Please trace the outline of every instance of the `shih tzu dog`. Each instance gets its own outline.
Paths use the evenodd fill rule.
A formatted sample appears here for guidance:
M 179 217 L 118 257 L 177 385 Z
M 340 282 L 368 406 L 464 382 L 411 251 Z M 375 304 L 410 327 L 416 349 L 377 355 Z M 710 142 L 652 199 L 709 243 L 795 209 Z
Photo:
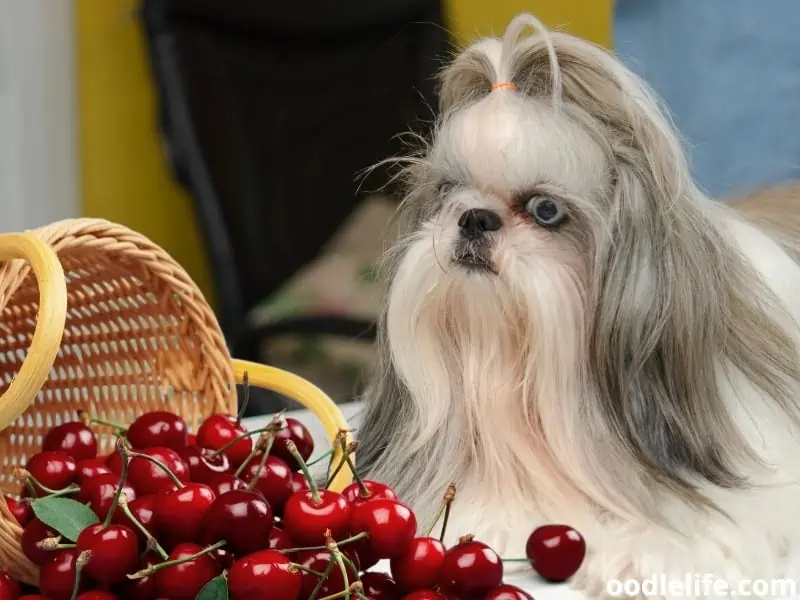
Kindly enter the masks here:
M 800 555 L 800 320 L 800 201 L 781 202 L 769 192 L 736 206 L 708 199 L 693 181 L 678 136 L 648 87 L 605 50 L 566 34 L 547 32 L 533 17 L 522 15 L 513 20 L 502 40 L 484 38 L 459 54 L 441 76 L 441 116 L 425 152 L 406 159 L 408 191 L 401 213 L 407 230 L 389 257 L 390 289 L 380 327 L 381 362 L 359 429 L 361 463 L 372 477 L 392 484 L 423 520 L 433 515 L 449 481 L 459 486 L 449 529 L 450 542 L 466 532 L 474 534 L 506 556 L 522 556 L 528 533 L 542 523 L 567 523 L 583 533 L 589 546 L 586 561 L 572 583 L 601 599 L 608 579 L 711 573 L 726 580 L 783 578 L 800 572 L 791 560 Z

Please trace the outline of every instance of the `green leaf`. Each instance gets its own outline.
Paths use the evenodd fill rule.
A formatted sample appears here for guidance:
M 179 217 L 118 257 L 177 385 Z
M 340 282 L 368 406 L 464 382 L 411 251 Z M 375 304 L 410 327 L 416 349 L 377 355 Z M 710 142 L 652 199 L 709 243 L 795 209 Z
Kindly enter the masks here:
M 37 518 L 45 524 L 56 530 L 62 537 L 72 542 L 76 541 L 79 534 L 88 526 L 99 522 L 99 518 L 89 507 L 74 500 L 65 498 L 54 497 L 38 499 L 34 502 L 32 508 Z
M 195 600 L 228 600 L 228 588 L 226 576 L 224 574 L 216 577 L 207 583 L 199 592 Z

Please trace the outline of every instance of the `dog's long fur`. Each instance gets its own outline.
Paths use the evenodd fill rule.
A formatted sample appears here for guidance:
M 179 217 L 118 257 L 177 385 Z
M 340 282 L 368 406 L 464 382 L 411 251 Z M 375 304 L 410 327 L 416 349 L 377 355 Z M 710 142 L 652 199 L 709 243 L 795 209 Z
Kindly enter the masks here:
M 800 502 L 799 384 L 800 380 L 800 194 L 784 188 L 730 206 L 707 198 L 692 181 L 679 138 L 649 88 L 604 50 L 566 34 L 546 32 L 535 19 L 524 14 L 513 21 L 502 40 L 483 39 L 459 54 L 442 75 L 441 118 L 430 146 L 407 161 L 408 195 L 401 210 L 406 232 L 386 261 L 391 285 L 379 330 L 380 364 L 359 430 L 360 458 L 371 476 L 391 483 L 424 520 L 431 517 L 448 482 L 459 485 L 449 537 L 472 532 L 507 554 L 520 555 L 529 530 L 544 522 L 565 521 L 582 530 L 589 544 L 589 556 L 576 581 L 596 599 L 608 578 L 712 572 L 728 579 L 786 577 L 789 555 L 800 552 L 800 523 L 791 516 Z M 459 216 L 468 208 L 490 208 L 502 216 L 503 227 L 489 236 L 494 274 L 469 272 L 453 263 Z M 542 230 L 518 209 L 519 192 L 547 195 L 567 206 L 568 222 L 558 231 Z M 515 83 L 517 91 L 491 88 L 503 80 Z M 520 37 L 532 25 L 537 35 Z

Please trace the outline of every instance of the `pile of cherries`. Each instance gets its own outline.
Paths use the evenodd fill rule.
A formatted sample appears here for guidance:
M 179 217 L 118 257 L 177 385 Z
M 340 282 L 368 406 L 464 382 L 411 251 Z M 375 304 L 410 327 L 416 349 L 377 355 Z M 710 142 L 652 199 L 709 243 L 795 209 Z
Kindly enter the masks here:
M 30 458 L 17 474 L 25 486 L 20 497 L 5 496 L 7 506 L 22 528 L 22 551 L 40 570 L 39 589 L 26 588 L 0 570 L 0 600 L 334 600 L 532 600 L 524 590 L 503 583 L 503 561 L 491 548 L 467 535 L 449 549 L 428 531 L 420 535 L 415 515 L 386 484 L 359 478 L 342 434 L 342 461 L 330 467 L 353 469 L 356 481 L 340 493 L 315 485 L 306 463 L 315 448 L 310 433 L 300 421 L 279 415 L 266 427 L 249 433 L 237 418 L 215 413 L 192 436 L 182 418 L 166 411 L 143 414 L 127 429 L 86 418 L 54 427 L 45 437 L 42 451 Z M 569 526 L 547 525 L 534 530 L 528 542 L 527 559 L 541 576 L 550 581 L 565 581 L 579 568 L 585 553 L 584 539 Z M 117 448 L 109 455 L 99 457 L 94 425 L 115 426 Z M 446 523 L 454 492 L 452 487 L 445 494 L 440 513 Z M 367 570 L 388 559 L 391 574 Z

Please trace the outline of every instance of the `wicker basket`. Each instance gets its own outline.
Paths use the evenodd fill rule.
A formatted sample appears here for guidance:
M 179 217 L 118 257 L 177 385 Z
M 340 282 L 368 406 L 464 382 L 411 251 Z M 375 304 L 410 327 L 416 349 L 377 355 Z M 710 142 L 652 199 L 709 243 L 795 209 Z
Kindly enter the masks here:
M 305 380 L 277 369 L 231 359 L 214 314 L 189 276 L 169 255 L 146 238 L 122 226 L 102 220 L 80 219 L 59 222 L 24 234 L 0 234 L 0 434 L 0 491 L 15 493 L 20 489 L 11 473 L 41 447 L 43 434 L 54 425 L 77 418 L 79 409 L 111 422 L 128 423 L 145 411 L 165 409 L 179 413 L 193 430 L 213 412 L 236 412 L 235 384 L 247 371 L 251 385 L 273 389 L 299 401 L 319 417 L 332 439 L 347 424 L 338 408 L 323 392 Z M 21 528 L 16 524 L 4 501 L 0 500 L 0 568 L 23 582 L 36 584 L 39 570 L 23 556 L 20 547 Z M 111 452 L 113 439 L 109 432 L 98 432 L 102 452 Z M 339 490 L 351 481 L 345 468 L 331 487 Z

